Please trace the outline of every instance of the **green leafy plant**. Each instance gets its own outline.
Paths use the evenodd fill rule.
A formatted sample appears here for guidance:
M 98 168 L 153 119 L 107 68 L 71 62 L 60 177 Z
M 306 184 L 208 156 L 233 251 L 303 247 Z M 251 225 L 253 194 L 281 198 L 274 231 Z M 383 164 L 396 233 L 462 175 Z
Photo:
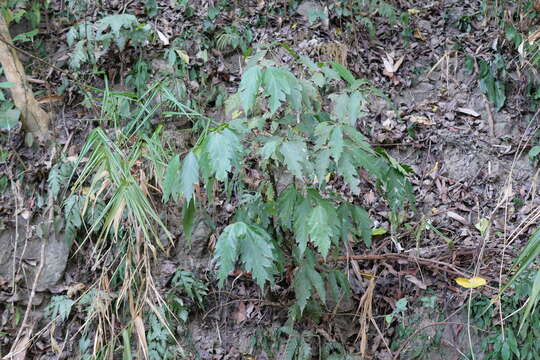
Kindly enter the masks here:
M 498 308 L 490 306 L 491 300 L 485 296 L 481 296 L 472 302 L 472 315 L 473 323 L 483 329 L 492 330 L 482 338 L 481 345 L 487 360 L 520 360 L 525 359 L 530 360 L 539 358 L 540 350 L 540 345 L 537 340 L 540 333 L 540 313 L 535 306 L 527 306 L 527 311 L 524 315 L 519 311 L 523 306 L 524 302 L 530 295 L 535 293 L 538 283 L 537 277 L 530 271 L 525 271 L 513 282 L 505 297 L 501 297 L 501 308 L 504 326 L 497 321 L 500 317 Z M 534 299 L 530 299 L 529 303 L 534 303 Z
M 7 89 L 11 88 L 14 84 L 10 82 L 0 82 L 0 130 L 9 130 L 13 128 L 18 124 L 20 116 L 20 111 L 14 107 L 14 104 L 5 97 L 3 89 Z
M 503 79 L 505 78 L 505 62 L 501 55 L 497 55 L 493 62 L 488 62 L 482 59 L 479 60 L 479 72 L 478 76 L 480 89 L 484 92 L 490 102 L 492 102 L 495 106 L 496 111 L 501 110 L 505 103 L 506 99 L 505 89 L 506 89 L 505 83 Z
M 149 40 L 152 33 L 150 25 L 144 25 L 138 22 L 137 18 L 133 15 L 129 14 L 117 14 L 113 15 L 109 15 L 93 23 L 85 21 L 72 26 L 67 35 L 67 41 L 72 51 L 69 62 L 70 67 L 77 69 L 84 63 L 96 64 L 100 58 L 104 55 L 111 49 L 111 45 L 115 44 L 119 51 L 123 51 L 126 46 L 130 45 L 134 47 L 140 46 Z
M 45 313 L 48 318 L 54 319 L 58 317 L 60 321 L 65 321 L 68 317 L 75 302 L 67 296 L 53 296 L 49 304 L 46 309 Z
M 346 194 L 331 187 L 331 179 L 341 179 L 353 195 L 359 195 L 363 185 L 358 175 L 358 168 L 364 168 L 373 178 L 373 182 L 387 198 L 392 212 L 397 213 L 414 200 L 410 183 L 406 179 L 406 170 L 396 162 L 392 163 L 371 148 L 367 140 L 356 128 L 356 120 L 361 116 L 369 94 L 380 94 L 364 80 L 355 78 L 348 70 L 336 63 L 316 64 L 304 57 L 296 57 L 308 73 L 307 80 L 297 78 L 285 67 L 265 58 L 264 50 L 251 58 L 243 75 L 238 93 L 228 100 L 227 110 L 233 120 L 209 128 L 182 161 L 175 156 L 166 170 L 172 180 L 164 186 L 164 199 L 183 199 L 185 206 L 195 201 L 193 187 L 202 181 L 211 200 L 216 183 L 221 183 L 227 193 L 235 193 L 240 200 L 233 222 L 223 229 L 216 244 L 215 258 L 219 267 L 218 276 L 221 287 L 239 259 L 242 268 L 262 287 L 274 281 L 288 263 L 295 268 L 292 285 L 297 299 L 291 311 L 292 320 L 299 319 L 304 311 L 319 301 L 325 304 L 327 296 L 324 281 L 331 281 L 336 292 L 348 292 L 348 283 L 333 269 L 319 261 L 339 252 L 340 241 L 351 236 L 371 245 L 371 222 L 365 209 L 347 200 Z M 241 180 L 247 153 L 258 158 L 255 167 L 263 176 L 258 187 L 251 188 Z M 331 100 L 328 112 L 324 98 Z M 276 182 L 279 175 L 281 183 Z
M 193 273 L 182 269 L 178 269 L 171 280 L 171 283 L 173 287 L 189 297 L 192 300 L 200 307 L 202 307 L 204 303 L 204 299 L 208 293 L 208 287 L 204 283 L 200 281 L 195 278 Z
M 239 28 L 233 25 L 232 25 L 224 28 L 224 29 L 216 38 L 216 46 L 218 50 L 222 51 L 228 48 L 233 49 L 231 50 L 240 49 L 243 53 L 247 50 L 253 39 L 253 34 L 249 28 Z

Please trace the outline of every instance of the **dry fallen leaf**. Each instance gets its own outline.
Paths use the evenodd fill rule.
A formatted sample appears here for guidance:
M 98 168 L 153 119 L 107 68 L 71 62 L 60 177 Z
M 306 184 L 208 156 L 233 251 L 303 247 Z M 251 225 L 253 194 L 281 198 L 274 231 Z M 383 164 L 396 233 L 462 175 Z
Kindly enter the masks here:
M 423 290 L 427 289 L 427 285 L 422 281 L 416 277 L 412 275 L 408 274 L 410 275 L 405 275 L 405 279 L 416 285 L 419 288 Z
M 415 123 L 421 125 L 430 126 L 435 124 L 432 120 L 425 116 L 413 115 L 412 115 L 408 117 L 408 120 L 413 123 Z
M 487 282 L 484 278 L 477 276 L 470 278 L 458 278 L 454 279 L 458 285 L 468 289 L 476 288 L 487 284 Z

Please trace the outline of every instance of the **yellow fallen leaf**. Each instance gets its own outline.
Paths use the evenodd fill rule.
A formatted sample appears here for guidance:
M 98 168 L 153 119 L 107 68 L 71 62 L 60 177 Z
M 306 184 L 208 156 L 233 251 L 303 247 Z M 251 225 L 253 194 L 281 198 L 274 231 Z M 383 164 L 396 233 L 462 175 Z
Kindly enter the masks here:
M 190 59 L 188 55 L 185 51 L 177 49 L 175 50 L 178 55 L 185 63 L 189 65 Z
M 470 289 L 471 288 L 476 288 L 487 284 L 487 282 L 484 278 L 477 276 L 476 276 L 469 279 L 467 278 L 458 278 L 454 279 L 458 285 L 462 286 L 462 287 Z
M 412 9 L 408 9 L 407 11 L 409 15 L 418 15 L 421 11 L 415 8 L 410 8 Z

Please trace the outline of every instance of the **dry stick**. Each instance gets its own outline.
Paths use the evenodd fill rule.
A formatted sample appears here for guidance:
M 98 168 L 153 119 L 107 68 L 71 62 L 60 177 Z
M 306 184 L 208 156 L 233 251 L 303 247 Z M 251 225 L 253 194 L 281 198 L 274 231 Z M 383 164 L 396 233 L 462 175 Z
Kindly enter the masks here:
M 493 116 L 489 102 L 486 96 L 487 95 L 483 95 L 485 104 L 485 108 L 487 113 L 487 118 L 489 129 L 490 136 L 494 139 L 495 138 L 494 121 Z
M 350 260 L 402 260 L 410 262 L 417 262 L 424 265 L 436 268 L 445 272 L 451 273 L 457 275 L 464 276 L 468 275 L 454 266 L 450 264 L 436 260 L 420 258 L 406 255 L 403 254 L 391 253 L 388 254 L 378 254 L 380 255 L 373 254 L 361 255 L 341 256 L 334 258 L 325 259 L 321 259 L 318 261 L 328 263 L 345 261 Z M 447 267 L 448 269 L 443 268 Z

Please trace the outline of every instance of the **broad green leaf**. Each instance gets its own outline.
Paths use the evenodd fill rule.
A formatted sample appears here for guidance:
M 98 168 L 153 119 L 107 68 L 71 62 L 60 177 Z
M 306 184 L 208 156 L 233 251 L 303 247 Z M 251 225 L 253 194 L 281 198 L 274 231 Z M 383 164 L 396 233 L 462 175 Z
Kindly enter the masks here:
M 192 199 L 194 188 L 194 184 L 199 184 L 199 168 L 196 156 L 193 152 L 189 152 L 183 161 L 182 167 L 181 178 L 181 185 L 182 193 L 188 202 Z
M 263 77 L 263 83 L 265 90 L 266 94 L 270 96 L 269 100 L 270 110 L 273 114 L 277 110 L 283 101 L 285 101 L 287 94 L 291 94 L 291 88 L 289 82 L 289 77 L 295 77 L 287 71 L 283 69 L 275 67 L 268 67 L 265 71 Z
M 321 69 L 326 77 L 329 79 L 338 81 L 341 79 L 339 74 L 333 69 L 332 68 L 327 66 L 323 66 Z
M 342 65 L 336 62 L 330 62 L 330 63 L 332 67 L 344 80 L 348 82 L 349 85 L 352 85 L 354 83 L 355 79 L 351 72 Z
M 240 97 L 242 101 L 242 105 L 245 113 L 248 114 L 253 107 L 255 102 L 256 96 L 261 85 L 262 75 L 262 69 L 258 66 L 252 66 L 246 70 L 242 76 L 242 79 L 240 84 L 239 91 Z
M 180 170 L 180 164 L 179 155 L 175 155 L 171 160 L 168 165 L 165 176 L 162 188 L 163 188 L 163 192 L 162 201 L 167 202 L 172 195 L 172 199 L 177 199 L 179 195 L 179 190 L 181 179 L 179 172 Z
M 242 146 L 237 135 L 228 129 L 224 129 L 223 131 L 210 134 L 206 146 L 206 150 L 211 168 L 215 174 L 216 178 L 221 181 L 225 181 L 229 172 L 231 172 L 233 165 L 239 166 L 239 156 L 242 150 Z
M 342 131 L 340 127 L 335 127 L 332 131 L 329 144 L 332 152 L 332 156 L 333 156 L 335 162 L 338 163 L 340 158 L 343 151 L 344 144 Z
M 239 222 L 230 225 L 225 228 L 217 240 L 215 251 L 215 258 L 219 268 L 218 270 L 219 286 L 222 287 L 224 282 L 228 275 L 233 270 L 239 254 L 239 242 L 241 241 L 240 237 L 245 237 L 246 229 L 246 224 Z
M 325 121 L 318 124 L 315 128 L 315 150 L 318 150 L 324 147 L 327 143 L 328 142 L 333 129 L 334 129 L 330 124 L 330 123 Z
M 195 202 L 194 198 L 189 200 L 184 204 L 183 211 L 183 218 L 182 222 L 183 230 L 184 235 L 188 243 L 188 246 L 191 246 L 192 236 L 192 232 L 195 216 Z
M 300 62 L 306 66 L 309 70 L 313 71 L 317 71 L 319 68 L 315 62 L 310 58 L 304 55 L 301 55 L 299 58 Z
M 0 89 L 6 89 L 11 88 L 16 84 L 12 82 L 7 82 L 7 81 L 5 82 L 0 82 Z
M 46 308 L 46 312 L 49 318 L 55 319 L 58 315 L 60 321 L 65 321 L 68 317 L 71 311 L 72 306 L 75 304 L 75 301 L 64 295 L 58 296 L 53 296 L 49 304 Z
M 321 72 L 315 72 L 311 78 L 311 81 L 320 88 L 321 88 L 325 85 L 326 81 L 325 77 L 324 76 Z
M 505 89 L 505 85 L 503 81 L 494 78 L 494 76 L 490 73 L 484 77 L 480 79 L 480 86 L 481 90 L 485 93 L 487 97 L 495 106 L 495 110 L 498 112 L 504 105 L 506 100 Z
M 334 105 L 333 108 L 333 114 L 336 120 L 343 123 L 348 123 L 349 113 L 349 109 L 350 97 L 346 94 L 333 94 L 329 96 L 332 101 Z
M 338 164 L 338 172 L 344 179 L 347 184 L 350 188 L 352 193 L 356 195 L 360 192 L 358 176 L 358 172 L 357 168 L 353 162 L 352 156 L 347 152 L 342 155 L 340 160 Z
M 298 193 L 293 186 L 289 186 L 284 190 L 281 193 L 277 201 L 278 205 L 278 217 L 282 226 L 288 230 L 292 230 L 292 223 L 294 218 L 295 212 L 295 206 L 297 201 Z
M 532 160 L 540 154 L 540 146 L 537 145 L 537 146 L 532 147 L 528 154 L 529 159 Z
M 220 287 L 230 272 L 234 269 L 234 265 L 239 257 L 244 266 L 244 270 L 251 272 L 253 277 L 259 286 L 263 287 L 265 282 L 271 280 L 272 273 L 273 249 L 272 239 L 264 230 L 258 227 L 246 224 L 242 222 L 237 222 L 226 227 L 217 241 L 215 255 L 219 269 L 218 274 Z
M 105 17 L 98 21 L 98 26 L 101 27 L 110 26 L 111 31 L 114 35 L 118 35 L 122 27 L 127 28 L 131 28 L 138 23 L 137 19 L 134 15 L 130 14 L 115 14 L 113 15 L 109 15 Z
M 312 252 L 308 250 L 304 259 L 303 260 L 296 273 L 293 282 L 293 286 L 295 290 L 296 300 L 301 312 L 304 310 L 308 300 L 311 296 L 313 287 L 314 288 L 322 301 L 326 303 L 326 293 L 323 280 L 321 276 L 315 268 L 316 259 Z
M 303 141 L 296 140 L 294 141 L 287 141 L 283 142 L 280 148 L 280 153 L 284 156 L 284 160 L 287 167 L 291 172 L 291 173 L 299 178 L 302 178 L 302 165 L 306 158 L 307 154 L 306 146 Z
M 314 208 L 313 208 L 307 221 L 308 233 L 311 241 L 317 248 L 319 252 L 323 257 L 327 257 L 331 242 L 332 232 L 333 230 L 330 225 L 329 220 L 329 215 L 326 210 L 323 206 L 319 204 Z
M 325 289 L 324 282 L 320 274 L 316 271 L 315 267 L 310 267 L 307 273 L 307 274 L 310 281 L 312 285 L 316 290 L 320 298 L 323 303 L 326 303 L 326 293 Z
M 308 275 L 308 271 L 305 266 L 301 266 L 294 275 L 293 285 L 295 292 L 296 302 L 299 306 L 301 313 L 304 310 L 308 300 L 311 296 L 311 284 L 310 279 Z
M 19 120 L 21 112 L 19 109 L 9 109 L 11 110 L 0 111 L 0 130 L 9 130 L 15 127 L 17 124 Z
M 307 198 L 303 198 L 297 202 L 295 209 L 294 224 L 294 233 L 296 242 L 298 245 L 298 249 L 301 256 L 306 249 L 309 238 L 309 234 L 308 223 L 306 220 L 310 214 L 311 210 L 310 203 Z
M 397 170 L 391 167 L 381 180 L 382 180 L 385 185 L 385 194 L 391 210 L 395 213 L 402 209 L 407 202 L 414 205 L 414 194 L 411 183 Z
M 327 172 L 330 165 L 330 157 L 331 151 L 328 149 L 326 149 L 321 151 L 317 154 L 315 166 L 315 171 L 317 178 L 318 181 L 320 185 L 324 183 Z
M 361 133 L 352 126 L 342 125 L 342 129 L 343 129 L 345 134 L 351 139 L 354 144 L 354 147 L 358 146 L 360 149 L 371 154 L 375 153 L 375 152 L 369 143 L 367 138 Z
M 357 91 L 355 91 L 350 95 L 350 99 L 348 109 L 348 115 L 349 125 L 353 127 L 357 126 L 356 125 L 356 121 L 360 115 L 360 111 L 362 108 L 363 103 L 364 99 L 364 95 Z
M 366 210 L 358 206 L 354 206 L 352 209 L 352 215 L 353 219 L 357 226 L 357 228 L 361 234 L 365 244 L 368 248 L 371 247 L 372 228 L 373 224 L 372 220 L 370 219 L 369 215 Z
M 283 359 L 286 360 L 294 360 L 298 345 L 298 337 L 294 336 L 290 336 L 287 342 Z
M 275 152 L 280 144 L 282 140 L 282 138 L 277 136 L 273 136 L 265 140 L 263 147 L 259 149 L 258 153 L 262 156 L 262 160 L 267 160 L 274 155 Z
M 249 272 L 251 272 L 253 277 L 261 289 L 266 281 L 271 281 L 272 279 L 273 246 L 271 237 L 263 229 L 256 226 L 247 225 L 246 235 L 240 244 L 240 251 L 241 261 L 244 265 L 244 269 Z
M 300 338 L 300 343 L 298 349 L 298 354 L 297 359 L 300 360 L 311 360 L 312 358 L 312 350 L 310 345 L 303 337 Z M 328 16 L 324 13 L 321 13 L 325 16 Z

